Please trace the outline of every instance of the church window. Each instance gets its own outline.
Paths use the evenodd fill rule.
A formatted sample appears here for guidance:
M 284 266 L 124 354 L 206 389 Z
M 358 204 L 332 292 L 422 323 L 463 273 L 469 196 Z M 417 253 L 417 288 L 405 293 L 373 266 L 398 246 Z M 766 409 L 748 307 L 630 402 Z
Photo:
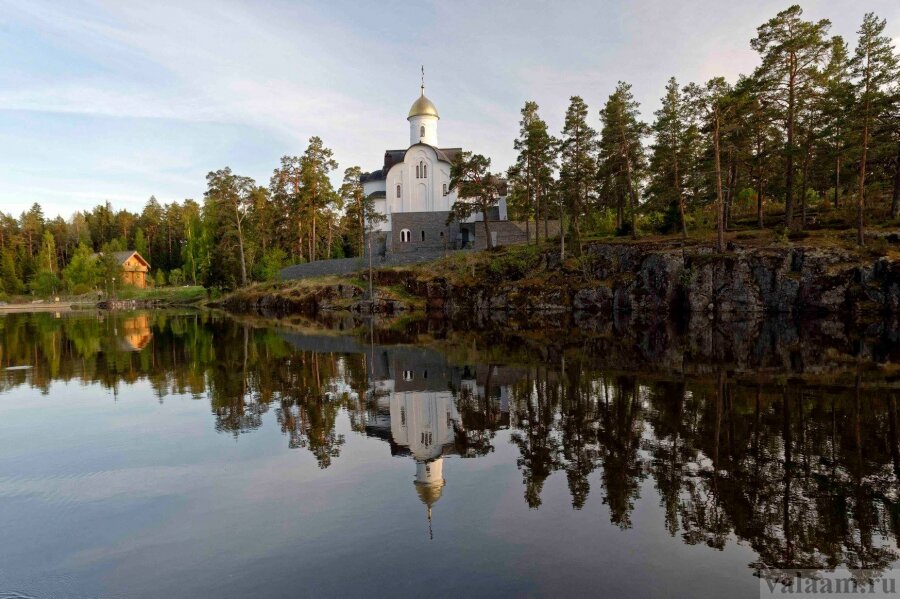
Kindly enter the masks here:
M 411 231 L 407 229 L 403 229 L 402 231 L 401 229 L 401 242 L 406 243 L 410 242 L 411 240 Z
M 421 126 L 420 129 L 420 137 L 425 137 L 425 126 Z
M 398 184 L 396 187 L 396 197 L 399 198 L 401 197 L 401 186 Z
M 418 163 L 416 166 L 416 178 L 421 178 L 421 167 Z
M 406 427 L 406 411 L 405 406 L 401 406 L 400 414 L 401 416 L 401 426 Z
M 443 194 L 444 196 L 448 195 L 448 187 L 447 183 L 444 183 L 443 186 Z
M 427 178 L 427 164 L 423 164 L 422 167 L 422 176 L 423 178 Z
M 425 232 L 423 229 L 421 232 L 421 241 L 424 242 L 425 240 Z

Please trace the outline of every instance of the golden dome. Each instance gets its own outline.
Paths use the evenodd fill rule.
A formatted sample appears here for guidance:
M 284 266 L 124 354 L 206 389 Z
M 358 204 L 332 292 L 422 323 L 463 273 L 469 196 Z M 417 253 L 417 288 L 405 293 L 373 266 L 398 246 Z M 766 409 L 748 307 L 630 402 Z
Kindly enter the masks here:
M 429 484 L 417 482 L 415 484 L 416 491 L 419 497 L 420 501 L 430 509 L 440 498 L 442 494 L 442 489 L 445 483 L 442 479 L 438 482 Z
M 423 93 L 413 104 L 410 109 L 408 115 L 408 119 L 417 116 L 433 116 L 437 118 L 440 118 L 435 106 Z

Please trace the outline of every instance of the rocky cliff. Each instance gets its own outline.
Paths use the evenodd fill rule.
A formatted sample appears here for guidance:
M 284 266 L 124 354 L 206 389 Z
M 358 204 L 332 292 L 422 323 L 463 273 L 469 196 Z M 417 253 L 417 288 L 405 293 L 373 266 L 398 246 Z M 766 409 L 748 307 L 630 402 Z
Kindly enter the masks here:
M 448 313 L 498 311 L 525 314 L 567 311 L 600 314 L 632 313 L 729 315 L 763 313 L 781 314 L 900 313 L 900 262 L 885 256 L 867 256 L 837 247 L 790 246 L 758 247 L 731 246 L 727 252 L 716 254 L 711 247 L 652 243 L 595 243 L 586 246 L 582 257 L 561 262 L 555 251 L 534 252 L 525 260 L 506 260 L 519 267 L 512 274 L 502 255 L 482 265 L 474 265 L 466 276 L 428 272 L 407 278 L 408 292 L 425 298 L 430 309 Z
M 731 319 L 750 315 L 777 314 L 798 316 L 900 314 L 900 262 L 891 246 L 877 255 L 832 245 L 730 245 L 725 253 L 716 253 L 709 245 L 654 242 L 598 242 L 586 244 L 582 256 L 561 261 L 556 248 L 521 246 L 483 252 L 458 253 L 429 264 L 378 270 L 375 282 L 379 289 L 374 312 L 393 313 L 413 309 L 451 317 L 481 315 L 498 321 L 515 316 L 525 326 L 538 325 L 551 315 L 582 320 L 628 314 L 673 317 L 699 316 Z M 313 315 L 334 311 L 370 312 L 373 308 L 366 298 L 365 282 L 345 276 L 246 288 L 224 299 L 222 306 L 234 312 Z

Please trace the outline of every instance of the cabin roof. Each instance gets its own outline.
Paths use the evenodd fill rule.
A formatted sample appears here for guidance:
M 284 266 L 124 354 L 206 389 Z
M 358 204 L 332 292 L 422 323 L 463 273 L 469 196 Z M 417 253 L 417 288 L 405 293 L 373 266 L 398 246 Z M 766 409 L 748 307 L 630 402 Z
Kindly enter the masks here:
M 151 264 L 138 252 L 134 250 L 129 250 L 127 251 L 119 251 L 111 253 L 115 259 L 117 264 L 122 265 L 126 262 L 133 256 L 134 256 L 145 266 L 149 269 Z M 102 252 L 94 253 L 94 257 L 98 257 L 102 255 Z

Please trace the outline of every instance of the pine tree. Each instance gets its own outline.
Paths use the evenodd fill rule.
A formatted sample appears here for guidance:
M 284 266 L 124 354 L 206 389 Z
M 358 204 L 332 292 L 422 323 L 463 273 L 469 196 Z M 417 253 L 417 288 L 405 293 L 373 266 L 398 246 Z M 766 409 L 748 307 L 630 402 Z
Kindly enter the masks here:
M 456 189 L 458 199 L 451 208 L 454 217 L 461 222 L 477 212 L 481 212 L 484 227 L 486 248 L 491 250 L 493 246 L 489 224 L 488 211 L 499 202 L 501 181 L 500 177 L 490 171 L 491 160 L 481 155 L 470 152 L 460 152 L 451 164 L 450 189 Z
M 160 242 L 164 241 L 163 231 L 164 211 L 155 196 L 151 196 L 144 208 L 138 222 L 143 231 L 147 241 L 146 253 L 142 254 L 151 264 L 155 263 L 157 257 L 162 258 L 164 244 Z M 112 240 L 112 236 L 106 238 L 106 241 Z
M 728 120 L 737 110 L 738 105 L 732 89 L 721 76 L 710 80 L 705 86 L 701 87 L 694 84 L 687 86 L 686 93 L 691 99 L 693 108 L 704 122 L 704 130 L 709 133 L 714 163 L 714 183 L 716 202 L 716 211 L 717 251 L 722 252 L 725 248 L 724 236 L 725 226 L 725 204 L 722 181 L 721 150 L 721 141 L 725 132 L 735 125 Z
M 256 186 L 251 178 L 234 175 L 229 167 L 207 174 L 208 190 L 204 193 L 209 209 L 209 218 L 218 224 L 216 233 L 218 256 L 218 260 L 223 260 L 230 247 L 236 242 L 238 250 L 241 286 L 245 286 L 248 280 L 247 273 L 247 232 L 245 228 L 245 222 L 252 192 Z
M 311 218 L 311 228 L 309 238 L 309 255 L 311 260 L 318 260 L 318 251 L 317 224 L 322 217 L 322 212 L 329 209 L 339 197 L 334 191 L 329 176 L 332 171 L 338 169 L 338 164 L 333 158 L 333 151 L 325 147 L 320 137 L 315 136 L 310 138 L 308 147 L 299 161 L 299 174 L 301 186 L 301 196 Z
M 580 223 L 589 206 L 591 199 L 595 194 L 596 170 L 597 132 L 587 124 L 588 107 L 580 96 L 572 96 L 566 114 L 560 142 L 560 179 L 566 211 L 572 220 L 572 225 L 580 251 L 581 240 Z M 561 214 L 561 233 L 563 237 L 561 241 L 564 245 L 564 227 Z
M 624 210 L 622 202 L 626 196 L 629 202 L 630 222 L 630 230 L 633 238 L 637 238 L 638 187 L 646 167 L 646 158 L 643 148 L 642 138 L 649 132 L 647 125 L 639 120 L 639 104 L 634 100 L 630 84 L 620 81 L 614 93 L 610 95 L 600 114 L 602 124 L 599 154 L 600 175 L 619 180 L 618 189 L 624 190 L 624 196 L 619 193 L 619 205 L 617 223 L 622 227 Z
M 795 174 L 795 158 L 798 152 L 796 134 L 798 116 L 806 102 L 813 97 L 812 90 L 820 67 L 827 54 L 829 46 L 826 35 L 830 27 L 830 20 L 814 22 L 802 20 L 803 10 L 797 5 L 793 5 L 757 28 L 757 37 L 751 41 L 751 46 L 761 55 L 762 63 L 755 73 L 764 97 L 778 107 L 784 131 L 785 183 L 785 225 L 793 227 Z
M 373 200 L 366 198 L 361 180 L 362 171 L 358 165 L 345 169 L 340 194 L 346 208 L 346 213 L 350 224 L 348 232 L 350 236 L 357 239 L 357 255 L 363 255 L 365 251 L 365 228 L 366 201 L 372 202 Z
M 144 233 L 142 228 L 138 227 L 134 234 L 134 239 L 133 246 L 135 251 L 136 251 L 146 258 L 149 254 L 148 253 L 148 247 Z
M 21 294 L 24 290 L 24 285 L 18 274 L 16 269 L 14 252 L 9 248 L 5 248 L 0 251 L 0 290 L 12 295 L 16 295 Z
M 666 87 L 666 94 L 662 99 L 662 107 L 655 113 L 656 120 L 652 127 L 654 139 L 650 161 L 651 178 L 649 188 L 650 198 L 655 198 L 660 206 L 665 209 L 674 204 L 677 208 L 682 236 L 686 238 L 688 233 L 685 212 L 685 202 L 683 190 L 683 180 L 692 156 L 692 147 L 696 140 L 696 127 L 691 123 L 689 105 L 677 83 L 676 79 L 671 77 Z
M 855 84 L 857 106 L 854 116 L 861 137 L 857 203 L 857 242 L 860 246 L 864 245 L 864 221 L 865 185 L 868 167 L 869 146 L 872 142 L 871 135 L 877 119 L 886 114 L 891 106 L 892 99 L 890 86 L 896 84 L 898 62 L 893 50 L 891 39 L 883 34 L 887 22 L 871 13 L 867 13 L 858 32 L 859 39 L 851 64 L 851 71 Z
M 545 240 L 548 233 L 548 212 L 545 197 L 552 182 L 552 174 L 556 167 L 556 140 L 549 134 L 547 124 L 538 114 L 539 107 L 536 102 L 528 101 L 521 111 L 520 132 L 513 146 L 519 152 L 515 165 L 509 169 L 509 179 L 512 184 L 522 190 L 522 200 L 527 228 L 530 214 L 535 217 L 535 241 L 539 240 L 539 221 L 543 216 Z
M 823 82 L 824 94 L 822 98 L 822 112 L 823 116 L 822 135 L 829 161 L 833 166 L 833 204 L 836 209 L 840 204 L 841 175 L 843 160 L 849 141 L 849 117 L 853 100 L 853 92 L 847 46 L 842 37 L 836 36 L 832 38 L 828 64 L 823 71 Z

